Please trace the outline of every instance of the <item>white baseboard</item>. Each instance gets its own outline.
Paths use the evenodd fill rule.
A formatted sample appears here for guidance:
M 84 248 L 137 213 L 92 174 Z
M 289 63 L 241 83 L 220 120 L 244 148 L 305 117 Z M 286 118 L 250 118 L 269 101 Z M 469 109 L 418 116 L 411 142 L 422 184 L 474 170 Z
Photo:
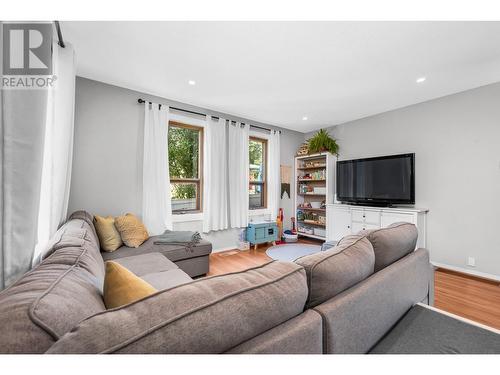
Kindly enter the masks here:
M 216 253 L 221 252 L 232 250 L 237 250 L 237 246 L 236 244 L 232 246 L 225 247 L 214 249 L 212 249 L 212 253 Z
M 500 276 L 482 272 L 459 267 L 431 261 L 431 264 L 437 267 L 470 275 L 488 279 L 496 281 L 500 281 Z

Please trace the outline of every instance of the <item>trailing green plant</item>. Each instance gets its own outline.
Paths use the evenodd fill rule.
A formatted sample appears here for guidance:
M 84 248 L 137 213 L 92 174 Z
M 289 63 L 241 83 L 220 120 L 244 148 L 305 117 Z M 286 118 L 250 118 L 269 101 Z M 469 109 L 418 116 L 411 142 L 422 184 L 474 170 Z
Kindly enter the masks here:
M 338 156 L 339 146 L 334 138 L 330 137 L 329 133 L 323 129 L 319 130 L 314 136 L 307 141 L 309 148 L 309 153 L 318 153 L 326 151 Z

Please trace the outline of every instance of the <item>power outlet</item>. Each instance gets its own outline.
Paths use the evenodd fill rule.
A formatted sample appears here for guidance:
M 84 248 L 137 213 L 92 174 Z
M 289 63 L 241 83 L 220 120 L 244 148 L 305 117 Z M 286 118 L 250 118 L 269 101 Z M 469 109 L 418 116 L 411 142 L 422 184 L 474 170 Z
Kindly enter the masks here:
M 467 261 L 467 265 L 471 267 L 475 267 L 476 263 L 475 265 L 475 258 L 473 257 L 468 257 Z

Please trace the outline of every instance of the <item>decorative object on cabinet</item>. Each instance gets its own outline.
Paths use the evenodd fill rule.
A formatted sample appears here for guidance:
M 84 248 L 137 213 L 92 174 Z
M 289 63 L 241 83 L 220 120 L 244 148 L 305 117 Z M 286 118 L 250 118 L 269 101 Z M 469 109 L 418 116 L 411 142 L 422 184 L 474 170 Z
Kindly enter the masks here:
M 309 153 L 315 153 L 328 152 L 334 155 L 338 155 L 339 147 L 335 139 L 331 137 L 328 132 L 322 129 L 316 133 L 313 137 L 308 140 Z
M 303 142 L 305 143 L 302 143 L 298 150 L 296 154 L 296 156 L 304 156 L 308 154 L 309 154 L 309 147 L 308 142 Z

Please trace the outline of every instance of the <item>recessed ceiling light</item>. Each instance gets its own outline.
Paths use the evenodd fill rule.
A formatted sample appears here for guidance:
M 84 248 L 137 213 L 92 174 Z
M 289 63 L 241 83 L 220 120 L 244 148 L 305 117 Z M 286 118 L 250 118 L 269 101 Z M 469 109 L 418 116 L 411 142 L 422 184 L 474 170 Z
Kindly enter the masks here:
M 426 81 L 426 77 L 421 77 L 417 79 L 416 82 L 417 83 L 424 83 L 422 82 Z
M 192 80 L 190 80 L 189 79 L 188 84 L 193 86 L 196 85 L 196 81 Z
M 307 121 L 308 119 L 308 117 L 307 116 L 303 116 L 302 119 L 303 121 Z

